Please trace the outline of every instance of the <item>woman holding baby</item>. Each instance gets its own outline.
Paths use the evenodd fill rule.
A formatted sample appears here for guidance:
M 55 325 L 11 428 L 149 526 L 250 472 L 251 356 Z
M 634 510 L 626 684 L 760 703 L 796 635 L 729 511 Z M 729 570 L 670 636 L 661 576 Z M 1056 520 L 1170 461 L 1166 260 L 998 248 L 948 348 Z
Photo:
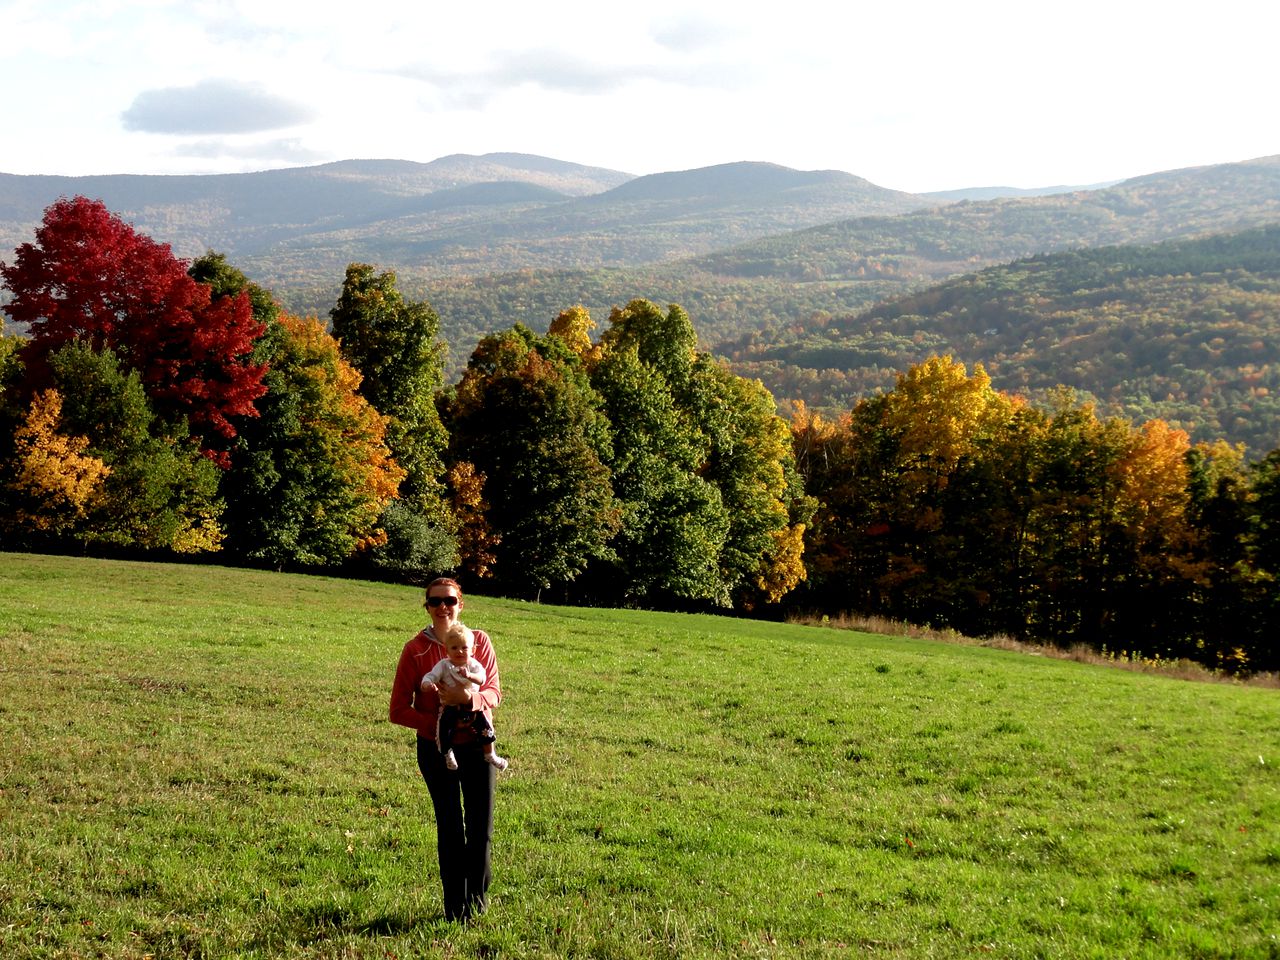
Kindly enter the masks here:
M 427 586 L 425 604 L 432 622 L 406 644 L 399 659 L 390 700 L 390 721 L 417 731 L 417 762 L 433 802 L 445 918 L 462 921 L 485 912 L 491 873 L 490 855 L 496 775 L 507 763 L 493 751 L 492 711 L 502 700 L 498 666 L 488 634 L 464 627 L 458 619 L 464 605 L 461 587 L 454 579 L 438 578 Z M 450 734 L 448 740 L 440 740 L 442 717 Z

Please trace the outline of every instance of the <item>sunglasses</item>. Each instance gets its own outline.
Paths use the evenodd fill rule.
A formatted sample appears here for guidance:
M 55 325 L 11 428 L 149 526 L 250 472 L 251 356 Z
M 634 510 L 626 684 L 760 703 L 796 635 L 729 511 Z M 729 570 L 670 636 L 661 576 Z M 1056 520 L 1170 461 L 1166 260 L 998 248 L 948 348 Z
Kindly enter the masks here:
M 448 607 L 453 607 L 457 605 L 458 601 L 458 597 L 451 595 L 442 597 L 436 596 L 428 597 L 425 604 L 430 607 L 437 607 L 442 604 Z

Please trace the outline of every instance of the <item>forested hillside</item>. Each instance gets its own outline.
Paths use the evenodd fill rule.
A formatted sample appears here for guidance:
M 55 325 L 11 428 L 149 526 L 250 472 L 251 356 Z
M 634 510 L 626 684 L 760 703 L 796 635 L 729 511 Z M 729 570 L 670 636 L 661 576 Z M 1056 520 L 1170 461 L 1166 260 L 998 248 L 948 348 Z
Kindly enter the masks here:
M 779 399 L 797 399 L 830 411 L 849 408 L 858 397 L 891 387 L 897 374 L 931 355 L 945 353 L 967 363 L 982 362 L 997 387 L 1045 402 L 1059 384 L 1096 398 L 1102 410 L 1138 422 L 1156 417 L 1189 431 L 1193 440 L 1242 442 L 1257 457 L 1280 443 L 1280 225 L 1235 234 L 1143 246 L 1116 246 L 1040 256 L 992 268 L 853 315 L 816 321 L 802 331 L 758 331 L 722 349 L 740 374 L 760 377 Z
M 797 281 L 859 280 L 872 275 L 921 279 L 945 277 L 986 265 L 1068 248 L 1155 242 L 1160 240 L 1236 231 L 1280 220 L 1280 158 L 1275 156 L 1246 162 L 1165 172 L 1132 179 L 1105 190 L 1029 198 L 958 204 L 891 217 L 859 218 L 772 238 L 700 258 L 693 265 L 726 276 L 783 278 Z
M 1131 180 L 1107 189 L 1049 196 L 962 203 L 897 215 L 858 218 L 779 235 L 696 258 L 628 267 L 546 270 L 528 268 L 497 273 L 460 269 L 457 276 L 432 279 L 400 270 L 403 288 L 437 306 L 446 340 L 462 346 L 451 353 L 456 375 L 469 348 L 479 337 L 516 321 L 542 331 L 565 304 L 582 304 L 598 316 L 636 296 L 685 306 L 697 319 L 702 346 L 711 349 L 741 349 L 744 343 L 789 343 L 829 321 L 983 267 L 1043 253 L 1108 244 L 1139 244 L 1232 231 L 1280 222 L 1280 157 L 1168 172 Z M 337 274 L 308 288 L 274 288 L 292 310 L 323 312 L 336 294 Z M 625 195 L 645 188 L 660 196 L 663 179 L 642 177 L 611 194 Z M 597 236 L 602 247 L 619 242 L 606 232 Z M 475 255 L 492 259 L 492 249 Z

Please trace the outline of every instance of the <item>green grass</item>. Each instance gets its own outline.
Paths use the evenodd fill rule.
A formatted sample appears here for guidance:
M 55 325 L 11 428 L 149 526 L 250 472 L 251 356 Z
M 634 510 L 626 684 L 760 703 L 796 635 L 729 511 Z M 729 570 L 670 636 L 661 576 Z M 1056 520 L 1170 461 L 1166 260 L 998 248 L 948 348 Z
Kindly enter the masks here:
M 561 608 L 470 596 L 465 619 L 494 636 L 507 697 L 496 716 L 501 750 L 513 763 L 499 784 L 492 909 L 464 928 L 441 920 L 430 804 L 413 760 L 411 733 L 384 719 L 398 651 L 424 618 L 415 588 L 219 568 L 0 554 L 0 957 L 31 957 L 1161 957 L 1280 957 L 1280 695 L 1275 690 L 1182 681 L 1002 651 L 729 618 Z

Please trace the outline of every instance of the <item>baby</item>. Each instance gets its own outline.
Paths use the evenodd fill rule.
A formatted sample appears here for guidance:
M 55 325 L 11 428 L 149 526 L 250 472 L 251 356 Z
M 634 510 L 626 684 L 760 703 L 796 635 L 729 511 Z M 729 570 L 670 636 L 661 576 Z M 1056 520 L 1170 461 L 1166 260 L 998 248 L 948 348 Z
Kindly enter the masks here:
M 471 690 L 472 685 L 477 688 L 485 683 L 486 673 L 484 668 L 472 655 L 474 644 L 474 633 L 462 624 L 454 622 L 442 639 L 447 658 L 441 660 L 423 678 L 420 686 L 423 691 L 445 688 Z M 497 754 L 494 746 L 496 738 L 492 724 L 483 712 L 458 705 L 447 706 L 442 704 L 437 720 L 437 745 L 449 770 L 457 770 L 458 764 L 453 749 L 454 736 L 460 726 L 469 726 L 482 744 L 486 762 L 501 771 L 508 767 L 508 761 Z

